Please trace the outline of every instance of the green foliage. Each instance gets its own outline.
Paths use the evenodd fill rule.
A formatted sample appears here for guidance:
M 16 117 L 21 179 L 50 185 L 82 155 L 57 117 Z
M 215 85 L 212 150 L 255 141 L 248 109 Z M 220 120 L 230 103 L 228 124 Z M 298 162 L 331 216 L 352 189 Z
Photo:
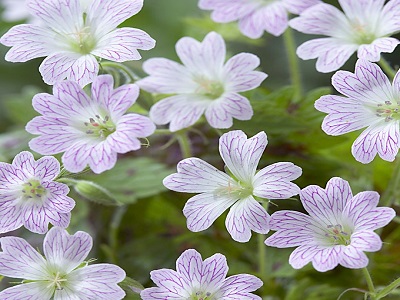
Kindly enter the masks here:
M 141 299 L 140 296 L 140 291 L 144 289 L 144 287 L 137 281 L 131 278 L 127 277 L 126 277 L 123 281 L 119 283 L 119 286 L 126 292 L 127 296 L 125 299 L 132 300 Z

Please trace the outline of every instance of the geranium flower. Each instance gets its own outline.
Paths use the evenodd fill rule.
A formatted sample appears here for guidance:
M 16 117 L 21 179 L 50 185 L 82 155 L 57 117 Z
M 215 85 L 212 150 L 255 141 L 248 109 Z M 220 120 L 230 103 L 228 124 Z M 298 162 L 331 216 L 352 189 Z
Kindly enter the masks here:
M 58 175 L 60 171 L 60 166 L 58 161 L 53 157 L 47 156 L 35 161 L 33 156 L 30 152 L 24 151 L 16 155 L 11 165 L 0 161 L 0 233 L 12 231 L 23 226 L 33 232 L 42 234 L 47 232 L 49 223 L 55 226 L 66 227 L 69 225 L 71 215 L 70 212 L 75 205 L 74 200 L 67 196 L 69 189 L 67 185 L 53 181 Z
M 178 172 L 165 178 L 163 182 L 166 187 L 174 191 L 200 194 L 189 199 L 182 211 L 186 217 L 189 230 L 196 232 L 207 229 L 227 208 L 231 207 L 226 220 L 226 226 L 233 239 L 240 242 L 247 242 L 251 236 L 251 230 L 263 234 L 269 232 L 269 215 L 263 207 L 254 197 L 270 199 L 285 199 L 299 193 L 299 187 L 290 181 L 298 178 L 301 174 L 301 169 L 289 162 L 279 162 L 266 167 L 256 172 L 257 165 L 267 144 L 267 134 L 261 132 L 249 139 L 241 130 L 229 132 L 221 136 L 219 143 L 219 150 L 222 158 L 229 170 L 230 175 L 220 171 L 206 162 L 198 158 L 190 158 L 182 160 L 177 167 Z
M 204 114 L 210 126 L 217 128 L 228 128 L 232 126 L 232 119 L 249 120 L 254 114 L 248 99 L 237 93 L 257 88 L 267 76 L 265 73 L 253 70 L 259 65 L 260 61 L 257 56 L 247 53 L 241 53 L 230 58 L 225 65 L 225 44 L 223 38 L 215 32 L 210 32 L 201 43 L 189 37 L 184 37 L 177 42 L 176 49 L 178 55 L 184 65 L 183 66 L 173 61 L 163 58 L 154 58 L 147 60 L 143 65 L 143 70 L 151 75 L 137 82 L 141 88 L 152 93 L 171 94 L 177 94 L 161 100 L 150 109 L 150 118 L 157 124 L 161 125 L 170 123 L 169 130 L 176 131 L 191 126 Z
M 322 2 L 319 0 L 275 0 L 271 1 L 249 0 L 199 0 L 199 8 L 206 10 L 213 10 L 211 17 L 215 22 L 224 23 L 235 21 L 239 21 L 239 29 L 244 35 L 254 39 L 261 37 L 265 30 L 275 36 L 279 36 L 288 28 L 288 13 L 299 14 L 309 7 Z
M 53 154 L 65 152 L 62 157 L 62 161 L 66 169 L 71 172 L 80 172 L 88 165 L 96 173 L 100 173 L 113 167 L 117 159 L 117 153 L 126 153 L 140 148 L 141 144 L 138 138 L 143 138 L 152 134 L 156 128 L 149 118 L 136 114 L 124 114 L 138 98 L 139 88 L 134 84 L 125 85 L 113 90 L 113 77 L 109 75 L 100 75 L 94 81 L 91 88 L 92 96 L 88 96 L 78 84 L 72 81 L 66 81 L 55 84 L 53 90 L 53 95 L 45 93 L 37 94 L 33 99 L 33 108 L 42 115 L 34 118 L 26 126 L 26 131 L 40 136 L 31 140 L 29 145 L 32 150 L 42 154 Z
M 297 55 L 304 60 L 318 58 L 316 65 L 316 69 L 320 72 L 326 73 L 340 69 L 353 53 L 357 51 L 358 58 L 365 59 L 374 62 L 380 61 L 380 52 L 392 53 L 400 41 L 397 39 L 388 36 L 400 31 L 400 0 L 393 0 L 384 5 L 385 0 L 338 0 L 343 9 L 344 13 L 332 5 L 324 3 L 316 5 L 303 12 L 299 17 L 295 18 L 290 21 L 290 26 L 299 31 L 308 34 L 313 34 L 330 36 L 326 38 L 320 38 L 308 41 L 299 46 L 297 50 Z
M 346 96 L 327 95 L 320 98 L 315 104 L 316 109 L 322 112 L 328 113 L 323 122 L 322 128 L 328 135 L 340 135 L 367 127 L 355 141 L 352 146 L 352 155 L 359 161 L 363 163 L 370 163 L 378 153 L 382 159 L 389 161 L 393 161 L 397 155 L 400 145 L 399 128 L 400 112 L 400 76 L 398 72 L 392 84 L 380 68 L 376 64 L 363 60 L 358 60 L 355 69 L 355 73 L 344 71 L 338 71 L 332 78 L 332 83 L 336 90 Z
M 141 30 L 133 28 L 115 28 L 121 23 L 140 11 L 144 0 L 93 0 L 86 10 L 79 0 L 27 0 L 27 4 L 32 14 L 41 20 L 40 25 L 30 24 L 17 25 L 10 29 L 0 40 L 2 44 L 12 47 L 6 54 L 5 59 L 12 62 L 24 62 L 39 57 L 46 57 L 40 66 L 39 70 L 45 82 L 52 85 L 65 79 L 76 81 L 82 86 L 92 82 L 98 73 L 99 67 L 97 57 L 118 62 L 141 59 L 137 49 L 147 50 L 154 47 L 155 41 L 146 33 Z
M 278 231 L 264 241 L 267 245 L 280 248 L 297 247 L 290 255 L 289 262 L 295 270 L 301 268 L 310 262 L 317 271 L 323 272 L 333 269 L 339 264 L 347 268 L 362 268 L 367 266 L 368 259 L 364 252 L 374 252 L 380 250 L 382 243 L 381 238 L 373 231 L 386 225 L 396 216 L 393 208 L 381 207 L 377 208 L 379 194 L 372 191 L 361 192 L 353 197 L 349 183 L 341 178 L 336 177 L 329 180 L 325 189 L 312 185 L 301 190 L 300 195 L 301 202 L 309 215 L 297 211 L 283 210 L 272 214 L 270 224 L 272 230 Z
M 176 270 L 167 269 L 163 269 L 151 271 L 151 278 L 158 287 L 147 288 L 142 291 L 140 295 L 143 300 L 154 300 L 158 299 L 162 300 L 171 299 L 213 299 L 217 300 L 224 299 L 261 300 L 261 297 L 251 293 L 263 285 L 262 281 L 253 275 L 245 274 L 234 275 L 227 278 L 228 266 L 224 255 L 217 253 L 203 261 L 201 256 L 195 249 L 189 249 L 182 253 L 176 263 Z
M 71 236 L 64 229 L 57 227 L 52 227 L 45 237 L 43 245 L 44 257 L 39 253 L 25 240 L 18 237 L 1 237 L 0 241 L 3 252 L 0 252 L 0 275 L 23 279 L 28 282 L 11 287 L 0 292 L 0 299 L 14 300 L 21 299 L 59 300 L 64 299 L 124 299 L 125 293 L 117 284 L 125 278 L 125 273 L 120 267 L 110 264 L 105 264 L 88 265 L 89 262 L 84 262 L 92 247 L 92 238 L 88 233 L 80 231 Z

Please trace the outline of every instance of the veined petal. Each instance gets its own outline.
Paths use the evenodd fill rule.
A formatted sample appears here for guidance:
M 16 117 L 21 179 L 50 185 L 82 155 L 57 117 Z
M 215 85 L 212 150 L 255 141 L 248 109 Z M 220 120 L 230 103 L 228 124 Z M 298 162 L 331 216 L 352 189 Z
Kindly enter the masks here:
M 269 199 L 283 199 L 291 197 L 298 194 L 300 192 L 300 188 L 295 184 L 289 181 L 297 179 L 301 175 L 302 171 L 300 167 L 296 166 L 292 163 L 288 162 L 279 162 L 266 167 L 257 172 L 253 180 L 253 194 L 256 196 Z
M 12 48 L 6 53 L 5 60 L 12 62 L 25 62 L 32 59 L 46 56 L 51 54 L 53 50 L 51 43 L 54 38 L 54 33 L 46 29 L 36 25 L 28 24 L 21 24 L 13 27 L 5 34 L 1 37 L 0 42 L 3 44 Z
M 226 52 L 225 43 L 222 37 L 215 32 L 210 32 L 201 43 L 192 38 L 188 37 L 181 38 L 176 45 L 176 50 L 177 54 L 184 65 L 193 72 L 210 76 L 210 77 L 214 77 L 219 74 L 223 66 Z
M 226 23 L 240 19 L 247 15 L 252 13 L 256 9 L 260 6 L 258 3 L 251 1 L 244 2 L 240 0 L 233 0 L 229 1 L 229 3 L 224 0 L 200 0 L 198 5 L 200 9 L 209 10 L 214 10 L 211 14 L 211 18 L 216 22 Z
M 133 113 L 129 113 L 122 116 L 119 120 L 117 124 L 118 134 L 119 132 L 132 135 L 129 138 L 143 138 L 149 136 L 154 133 L 156 128 L 154 124 L 148 117 Z
M 17 285 L 6 289 L 0 292 L 0 299 L 13 300 L 50 300 L 52 297 L 54 292 L 53 288 L 47 288 L 48 284 L 44 282 L 31 282 Z
M 21 207 L 14 204 L 14 199 L 15 201 L 16 197 L 11 196 L 8 198 L 12 198 L 11 202 L 3 199 L 1 199 L 0 206 L 0 233 L 4 233 L 12 231 L 21 227 L 22 225 L 22 212 Z
M 57 159 L 51 156 L 47 156 L 39 159 L 36 163 L 35 169 L 34 172 L 35 176 L 39 178 L 44 181 L 51 181 L 57 177 L 60 172 L 60 165 Z
M 173 132 L 189 127 L 197 122 L 204 112 L 210 101 L 205 99 L 205 98 L 195 94 L 184 94 L 182 95 L 178 95 L 165 98 L 153 105 L 150 110 L 149 115 L 155 124 L 162 125 L 170 123 L 169 129 Z
M 87 166 L 89 154 L 92 148 L 93 147 L 85 144 L 86 143 L 80 142 L 75 142 L 75 143 L 65 150 L 65 152 L 62 157 L 62 162 L 67 170 L 71 172 L 76 173 L 80 172 Z
M 202 280 L 203 266 L 203 261 L 201 255 L 196 250 L 192 249 L 188 249 L 182 253 L 176 262 L 176 270 L 179 274 L 179 275 L 183 277 L 185 281 L 191 283 L 195 286 L 200 284 Z M 226 260 L 225 263 L 226 265 Z
M 351 244 L 355 248 L 360 252 L 362 251 L 375 252 L 380 250 L 382 246 L 382 242 L 381 239 L 378 234 L 372 231 L 368 230 L 362 230 L 355 232 L 351 237 Z
M 29 230 L 35 233 L 43 234 L 48 231 L 48 226 L 50 222 L 50 219 L 47 214 L 50 213 L 44 206 L 42 203 L 38 203 L 31 201 L 29 201 L 22 206 L 21 219 L 23 225 Z
M 49 230 L 44 239 L 43 250 L 48 263 L 56 268 L 65 272 L 65 273 L 69 273 L 84 261 L 92 247 L 92 239 L 90 235 L 85 232 L 79 231 L 73 235 L 69 235 L 65 229 L 57 227 L 54 227 Z
M 309 245 L 303 245 L 295 249 L 290 255 L 289 260 L 289 264 L 295 269 L 299 269 L 303 267 L 312 261 L 313 257 L 320 251 L 321 251 L 321 247 L 317 245 L 311 244 L 312 245 L 308 244 Z
M 91 147 L 88 154 L 87 163 L 94 173 L 98 174 L 111 169 L 115 166 L 117 159 L 117 153 L 113 147 L 114 146 L 110 143 L 106 141 L 105 142 L 101 142 Z
M 265 234 L 269 232 L 269 221 L 270 217 L 263 207 L 251 196 L 236 202 L 231 208 L 229 212 L 225 223 L 228 231 L 231 235 L 234 240 L 240 242 L 246 242 L 250 240 L 251 234 L 251 230 L 261 234 Z
M 225 256 L 221 254 L 217 253 L 208 258 L 204 260 L 202 267 L 201 283 L 205 290 L 211 291 L 215 291 L 219 289 L 227 274 L 229 269 L 227 263 Z
M 366 164 L 372 161 L 378 153 L 381 158 L 388 161 L 394 161 L 399 149 L 400 144 L 399 127 L 399 121 L 393 121 L 387 122 L 382 121 L 376 123 L 365 129 L 352 145 L 352 153 L 356 160 Z
M 339 39 L 333 38 L 318 38 L 306 42 L 301 45 L 297 48 L 297 54 L 301 59 L 306 60 L 311 59 L 318 58 L 317 62 L 316 67 L 319 72 L 326 73 L 334 71 L 338 69 L 344 65 L 344 64 L 350 57 L 359 47 L 355 44 L 345 42 Z
M 358 58 L 363 59 L 365 59 L 372 62 L 377 62 L 379 61 L 381 57 L 380 53 L 384 52 L 385 53 L 392 53 L 400 42 L 398 39 L 389 37 L 382 37 L 384 38 L 379 38 L 374 40 L 371 44 L 366 44 L 360 45 L 358 50 L 357 53 Z
M 283 3 L 276 1 L 259 8 L 252 13 L 245 16 L 239 20 L 239 28 L 242 33 L 247 36 L 254 39 L 258 38 L 262 36 L 264 32 L 264 30 L 276 36 L 281 35 L 286 29 L 288 25 L 288 14 Z
M 235 203 L 237 199 L 234 198 L 228 195 L 223 194 L 219 195 L 215 193 L 202 193 L 194 196 L 188 200 L 183 209 L 183 213 L 187 220 L 187 228 L 193 232 L 197 232 L 205 230 L 210 227 L 217 218 L 227 209 Z
M 143 5 L 143 0 L 93 0 L 90 4 L 87 10 L 87 21 L 91 28 L 95 29 L 96 35 L 99 36 L 109 33 L 110 31 L 114 29 L 120 24 L 127 19 L 138 13 L 141 9 Z
M 155 40 L 152 38 L 145 32 L 139 29 L 133 28 L 119 28 L 103 36 L 98 42 L 95 50 L 91 51 L 91 54 L 109 60 L 119 62 L 123 62 L 131 60 L 138 60 L 142 58 L 137 49 L 146 50 L 154 48 L 155 44 Z
M 31 280 L 40 280 L 46 277 L 46 268 L 45 270 L 46 263 L 43 257 L 28 243 L 24 239 L 17 237 L 1 237 L 0 241 L 3 252 L 0 252 L 0 274 L 14 278 L 21 278 Z
M 122 118 L 125 113 L 136 101 L 139 95 L 139 87 L 135 84 L 126 84 L 128 85 L 123 85 L 112 91 L 111 95 L 107 102 L 106 102 L 112 118 L 117 119 L 115 120 Z
M 210 125 L 215 128 L 230 128 L 233 124 L 233 118 L 240 120 L 250 120 L 253 115 L 253 110 L 250 103 L 248 99 L 235 92 L 228 92 L 230 93 L 225 93 L 219 98 L 215 100 L 211 101 L 206 109 L 205 114 L 207 120 Z
M 26 151 L 22 151 L 14 157 L 12 164 L 15 169 L 18 169 L 22 171 L 21 173 L 23 173 L 24 179 L 27 178 L 34 177 L 35 175 L 36 163 L 33 156 L 30 152 Z
M 177 272 L 173 270 L 167 269 L 161 269 L 159 270 L 154 270 L 150 272 L 151 277 L 152 281 L 159 287 L 148 288 L 142 291 L 139 295 L 145 300 L 151 300 L 155 299 L 164 300 L 167 298 L 177 300 L 189 298 L 190 294 L 185 290 L 190 287 L 190 283 L 186 282 L 182 275 Z
M 300 14 L 307 9 L 317 4 L 321 3 L 321 1 L 319 0 L 283 0 L 283 2 L 285 5 L 287 10 L 294 14 L 300 15 L 298 14 Z
M 382 10 L 385 0 L 375 0 L 371 1 L 371 0 L 362 1 L 342 0 L 338 0 L 341 6 L 347 17 L 351 20 L 356 20 L 359 18 L 360 14 L 367 14 L 365 13 L 374 14 Z
M 339 264 L 347 268 L 354 269 L 358 269 L 363 268 L 367 266 L 369 261 L 367 256 L 361 251 L 357 248 L 352 246 L 353 245 L 346 246 L 340 257 Z
M 219 142 L 219 150 L 222 158 L 228 168 L 239 181 L 246 183 L 251 183 L 253 179 L 259 161 L 264 150 L 267 145 L 267 135 L 263 131 L 248 139 L 245 133 L 239 130 L 231 131 L 222 135 Z
M 169 189 L 180 192 L 195 193 L 200 193 L 207 192 L 211 193 L 215 192 L 219 189 L 228 187 L 231 182 L 233 181 L 231 177 L 217 169 L 208 163 L 198 158 L 188 158 L 178 162 L 177 169 L 178 173 L 173 174 L 168 176 L 163 180 L 163 184 Z
M 220 293 L 222 294 L 222 299 L 231 300 L 241 299 L 242 300 L 261 300 L 262 297 L 249 293 L 256 290 L 262 286 L 263 282 L 258 278 L 252 275 L 244 274 L 239 274 L 235 275 L 229 277 L 225 279 L 220 289 Z
M 383 9 L 381 15 L 382 28 L 380 34 L 383 36 L 387 35 L 391 35 L 391 34 L 399 31 L 400 29 L 400 0 L 392 0 L 387 3 L 386 4 Z
M 57 133 L 43 135 L 32 139 L 29 143 L 29 148 L 43 155 L 51 155 L 59 153 L 65 151 L 75 143 L 76 134 L 72 133 L 66 133 L 61 129 L 59 134 L 55 134 Z M 40 133 L 35 129 L 37 128 L 43 129 L 37 126 L 41 126 L 43 124 L 44 128 L 48 124 L 45 119 L 40 117 L 36 117 L 35 119 L 30 121 L 27 126 L 27 131 L 36 134 Z
M 331 270 L 336 267 L 339 263 L 346 247 L 346 246 L 339 245 L 339 246 L 330 247 L 326 248 L 321 248 L 312 258 L 312 264 L 315 269 L 320 272 L 325 272 Z
M 248 53 L 241 53 L 234 56 L 227 61 L 223 68 L 224 80 L 226 83 L 225 87 L 227 91 L 241 92 L 253 89 L 259 86 L 261 83 L 268 75 L 262 72 L 253 70 L 258 67 L 260 63 L 260 59 L 255 55 Z

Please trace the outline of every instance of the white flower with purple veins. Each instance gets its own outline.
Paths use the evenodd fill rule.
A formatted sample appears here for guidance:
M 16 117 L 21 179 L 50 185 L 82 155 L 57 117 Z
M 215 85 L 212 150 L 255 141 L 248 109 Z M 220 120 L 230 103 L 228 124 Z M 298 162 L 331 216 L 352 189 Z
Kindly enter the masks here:
M 216 300 L 229 299 L 252 300 L 261 300 L 261 297 L 250 293 L 261 287 L 263 284 L 261 280 L 253 275 L 245 274 L 234 275 L 226 278 L 228 267 L 225 256 L 218 253 L 208 258 L 203 261 L 201 256 L 195 249 L 189 249 L 182 253 L 176 263 L 176 270 L 166 269 L 162 269 L 151 271 L 151 278 L 158 287 L 147 288 L 142 291 L 140 295 L 143 300 Z
M 0 162 L 0 233 L 12 231 L 23 226 L 33 232 L 42 234 L 47 232 L 49 223 L 55 226 L 66 227 L 69 225 L 71 215 L 70 212 L 75 205 L 74 200 L 67 196 L 69 189 L 67 185 L 53 181 L 58 175 L 60 171 L 60 163 L 53 157 L 47 156 L 35 161 L 33 156 L 30 152 L 24 151 L 15 156 L 12 164 Z
M 82 171 L 88 165 L 96 174 L 113 168 L 116 162 L 118 153 L 126 153 L 133 150 L 137 150 L 142 146 L 138 138 L 143 138 L 153 134 L 155 126 L 148 117 L 132 113 L 124 114 L 135 102 L 139 93 L 139 87 L 134 84 L 124 85 L 116 89 L 113 88 L 113 78 L 109 75 L 100 75 L 94 81 L 91 88 L 92 97 L 89 97 L 77 83 L 72 81 L 66 81 L 55 84 L 53 90 L 54 95 L 43 93 L 35 95 L 33 102 L 34 109 L 42 115 L 36 117 L 27 124 L 26 131 L 39 136 L 31 140 L 29 145 L 32 150 L 42 154 L 53 154 L 65 152 L 62 157 L 62 161 L 66 170 L 74 173 Z
M 385 0 L 338 0 L 343 9 L 344 13 L 332 5 L 324 3 L 314 6 L 302 13 L 299 17 L 295 18 L 290 21 L 290 26 L 299 31 L 308 34 L 313 34 L 330 36 L 325 38 L 319 38 L 308 41 L 299 46 L 297 50 L 297 55 L 301 58 L 305 60 L 318 58 L 316 65 L 316 69 L 320 72 L 326 73 L 339 69 L 350 57 L 356 50 L 358 58 L 365 59 L 374 62 L 380 61 L 380 52 L 391 53 L 400 42 L 397 38 L 388 37 L 400 31 L 400 0 L 391 0 L 384 6 Z
M 25 24 L 14 26 L 0 39 L 1 43 L 12 48 L 6 53 L 5 60 L 12 62 L 23 62 L 40 57 L 46 57 L 40 66 L 39 70 L 45 82 L 52 85 L 65 79 L 75 81 L 84 86 L 92 81 L 97 76 L 99 69 L 98 58 L 119 62 L 141 59 L 141 57 L 137 49 L 146 50 L 153 48 L 156 43 L 148 34 L 141 30 L 133 28 L 115 28 L 121 23 L 140 11 L 144 0 L 93 0 L 87 8 L 77 0 L 27 0 L 27 4 L 32 15 L 41 20 L 41 25 Z
M 374 252 L 380 250 L 382 246 L 381 238 L 373 231 L 388 224 L 395 216 L 394 209 L 385 207 L 377 207 L 379 200 L 379 193 L 372 191 L 361 192 L 353 197 L 349 183 L 341 178 L 336 177 L 329 180 L 325 189 L 315 185 L 309 186 L 300 191 L 300 199 L 305 209 L 310 215 L 295 211 L 283 210 L 272 214 L 270 224 L 272 230 L 278 231 L 264 241 L 267 245 L 280 248 L 297 247 L 290 255 L 289 262 L 293 268 L 300 269 L 310 262 L 317 271 L 323 272 L 333 269 L 339 264 L 347 268 L 362 268 L 367 266 L 368 259 L 364 252 Z
M 90 261 L 84 261 L 92 247 L 92 238 L 88 233 L 80 231 L 71 236 L 64 229 L 57 227 L 52 227 L 44 238 L 43 248 L 44 256 L 39 253 L 24 239 L 17 237 L 1 237 L 0 241 L 3 252 L 0 252 L 0 275 L 23 279 L 27 282 L 6 289 L 0 292 L 0 299 L 9 300 L 34 299 L 39 300 L 86 299 L 124 299 L 125 293 L 118 285 L 125 277 L 125 273 L 119 266 L 104 263 L 92 265 L 88 265 Z
M 238 93 L 251 90 L 259 86 L 267 76 L 265 73 L 253 70 L 259 65 L 260 61 L 257 56 L 247 53 L 241 53 L 234 56 L 224 64 L 226 51 L 224 39 L 216 32 L 210 32 L 201 43 L 187 36 L 179 40 L 176 45 L 176 51 L 183 65 L 164 58 L 154 58 L 147 60 L 143 65 L 143 70 L 151 75 L 137 82 L 141 88 L 152 93 L 169 94 L 177 94 L 161 100 L 150 109 L 150 118 L 157 124 L 162 125 L 170 123 L 169 130 L 176 131 L 191 126 L 204 114 L 209 124 L 215 128 L 228 128 L 232 126 L 233 118 L 241 120 L 248 120 L 253 116 L 253 111 L 248 99 Z
M 269 230 L 269 215 L 263 207 L 254 197 L 270 199 L 285 199 L 299 193 L 299 187 L 290 181 L 298 178 L 301 174 L 301 168 L 289 162 L 279 162 L 266 167 L 257 172 L 256 168 L 267 143 L 267 134 L 261 132 L 249 139 L 241 130 L 229 132 L 221 136 L 219 143 L 219 151 L 230 175 L 220 171 L 206 162 L 198 158 L 190 158 L 182 160 L 177 167 L 178 172 L 165 178 L 163 183 L 168 188 L 175 191 L 200 194 L 189 199 L 182 211 L 186 217 L 189 230 L 196 232 L 207 229 L 225 210 L 231 207 L 225 223 L 228 231 L 234 240 L 241 242 L 247 242 L 251 237 L 251 230 L 261 234 L 266 234 Z
M 344 71 L 338 71 L 332 78 L 332 83 L 336 90 L 345 96 L 327 95 L 322 97 L 315 104 L 316 109 L 322 112 L 328 113 L 323 122 L 322 129 L 329 135 L 340 135 L 367 127 L 355 141 L 352 146 L 352 155 L 359 161 L 363 163 L 370 163 L 378 153 L 382 159 L 389 161 L 393 161 L 397 155 L 400 145 L 399 127 L 400 123 L 400 76 L 398 71 L 392 84 L 380 68 L 376 64 L 363 60 L 358 60 L 355 69 L 355 73 Z
M 299 14 L 306 9 L 321 2 L 320 0 L 229 0 L 199 0 L 199 8 L 206 10 L 212 10 L 211 17 L 215 22 L 226 23 L 234 21 L 238 21 L 240 31 L 246 36 L 255 39 L 260 38 L 263 34 L 265 30 L 275 36 L 279 36 L 288 28 L 288 13 Z

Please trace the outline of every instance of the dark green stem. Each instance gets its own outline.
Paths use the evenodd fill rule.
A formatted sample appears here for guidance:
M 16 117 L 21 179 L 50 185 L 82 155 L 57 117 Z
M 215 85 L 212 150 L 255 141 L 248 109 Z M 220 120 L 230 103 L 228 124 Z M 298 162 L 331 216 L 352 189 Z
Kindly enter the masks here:
M 376 297 L 375 288 L 370 274 L 367 268 L 366 267 L 362 269 L 362 271 L 366 280 L 369 291 L 370 300 L 375 300 L 380 299 Z
M 115 208 L 110 225 L 109 234 L 109 242 L 110 254 L 109 252 L 110 258 L 112 263 L 117 264 L 118 264 L 118 260 L 116 254 L 118 250 L 118 234 L 120 225 L 123 217 L 127 209 L 127 205 L 123 205 Z
M 396 72 L 390 65 L 386 59 L 381 55 L 381 58 L 379 62 L 378 63 L 382 69 L 388 76 L 390 79 L 391 77 L 392 81 L 396 74 Z
M 296 52 L 297 47 L 295 42 L 293 30 L 289 26 L 286 30 L 283 35 L 284 41 L 288 62 L 290 76 L 291 82 L 295 89 L 293 102 L 295 103 L 300 101 L 302 96 L 303 91 L 300 72 L 299 61 Z
M 183 158 L 187 158 L 192 157 L 191 147 L 189 138 L 186 132 L 179 132 L 175 134 L 178 141 L 181 150 L 182 156 Z
M 105 61 L 107 62 L 101 62 L 101 67 L 106 68 L 110 68 L 117 69 L 121 71 L 128 76 L 130 83 L 133 83 L 141 79 L 140 78 L 140 77 L 135 74 L 131 69 L 124 65 L 123 64 L 109 61 Z
M 381 290 L 381 291 L 377 293 L 376 297 L 378 298 L 376 299 L 380 299 L 386 296 L 392 292 L 393 290 L 397 289 L 400 285 L 400 278 L 398 278 L 386 287 Z

